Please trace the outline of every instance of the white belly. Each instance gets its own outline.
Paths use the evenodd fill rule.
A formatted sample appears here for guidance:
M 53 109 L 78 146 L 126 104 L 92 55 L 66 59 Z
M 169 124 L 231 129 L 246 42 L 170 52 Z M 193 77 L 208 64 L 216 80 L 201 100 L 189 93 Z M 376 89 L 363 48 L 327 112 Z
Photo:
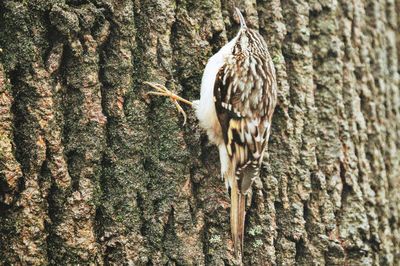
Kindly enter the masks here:
M 236 37 L 227 44 L 219 50 L 219 52 L 214 55 L 209 59 L 204 71 L 202 79 L 201 88 L 201 96 L 199 101 L 195 103 L 196 115 L 199 120 L 201 127 L 206 130 L 210 141 L 217 145 L 223 144 L 223 137 L 221 132 L 221 128 L 216 112 L 214 100 L 214 87 L 216 76 L 221 67 L 224 65 L 226 56 L 230 55 L 232 53 L 232 49 L 237 37 Z
M 223 64 L 223 60 L 217 54 L 212 57 L 209 60 L 203 74 L 201 88 L 201 96 L 199 101 L 196 107 L 196 114 L 199 120 L 201 127 L 206 130 L 210 141 L 215 144 L 219 145 L 222 139 L 221 126 L 220 126 L 216 112 L 214 100 L 214 86 L 216 75 Z

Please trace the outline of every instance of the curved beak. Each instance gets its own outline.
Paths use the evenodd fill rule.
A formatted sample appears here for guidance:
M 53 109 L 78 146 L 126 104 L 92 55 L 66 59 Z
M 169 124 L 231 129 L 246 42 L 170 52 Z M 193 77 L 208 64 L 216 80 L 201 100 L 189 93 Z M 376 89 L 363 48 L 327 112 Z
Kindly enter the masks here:
M 241 27 L 243 29 L 247 28 L 247 26 L 243 16 L 240 10 L 238 9 L 240 8 L 235 7 L 235 10 L 238 16 L 240 21 Z

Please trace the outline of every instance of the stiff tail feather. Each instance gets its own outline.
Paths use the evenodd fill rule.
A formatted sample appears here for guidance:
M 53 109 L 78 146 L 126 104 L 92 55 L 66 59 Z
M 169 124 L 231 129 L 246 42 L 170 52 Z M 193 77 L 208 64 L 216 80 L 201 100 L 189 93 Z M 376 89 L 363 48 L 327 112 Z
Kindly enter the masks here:
M 231 215 L 230 219 L 231 223 L 231 229 L 232 239 L 234 243 L 234 249 L 236 258 L 242 257 L 243 251 L 244 230 L 245 218 L 245 204 L 246 196 L 240 193 L 237 187 L 237 183 L 233 182 L 231 189 Z

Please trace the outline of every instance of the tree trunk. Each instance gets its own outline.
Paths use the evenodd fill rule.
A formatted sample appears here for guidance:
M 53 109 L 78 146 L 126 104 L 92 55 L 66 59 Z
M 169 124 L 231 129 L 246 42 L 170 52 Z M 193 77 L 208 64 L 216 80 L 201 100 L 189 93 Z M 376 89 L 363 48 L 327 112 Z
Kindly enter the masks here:
M 81 0 L 26 1 L 4 0 L 0 2 L 0 215 L 0 265 L 235 265 L 230 237 L 229 214 L 230 199 L 219 173 L 218 152 L 199 128 L 193 112 L 190 108 L 187 126 L 182 126 L 182 118 L 167 98 L 146 98 L 144 80 L 164 83 L 187 99 L 199 98 L 201 75 L 208 58 L 236 34 L 239 25 L 233 14 L 235 4 L 242 9 L 249 26 L 258 29 L 268 43 L 277 70 L 279 94 L 269 144 L 269 154 L 260 180 L 255 184 L 246 219 L 244 254 L 244 265 L 400 265 L 400 107 L 399 76 L 400 32 L 400 0 L 313 0 L 223 1 Z

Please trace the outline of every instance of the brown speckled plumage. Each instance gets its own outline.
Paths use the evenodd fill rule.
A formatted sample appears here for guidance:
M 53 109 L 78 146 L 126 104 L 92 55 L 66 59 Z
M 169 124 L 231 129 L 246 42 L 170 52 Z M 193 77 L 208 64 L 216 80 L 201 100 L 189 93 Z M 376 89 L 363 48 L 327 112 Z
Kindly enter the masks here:
M 231 223 L 232 233 L 236 254 L 242 251 L 244 226 L 246 194 L 250 191 L 253 181 L 259 177 L 262 159 L 266 148 L 270 132 L 270 126 L 273 113 L 276 103 L 277 91 L 275 70 L 265 42 L 260 34 L 254 30 L 242 27 L 233 48 L 232 53 L 225 58 L 225 63 L 218 72 L 214 87 L 214 98 L 216 111 L 221 128 L 224 141 L 230 161 L 230 166 L 224 177 L 228 182 L 231 189 Z

